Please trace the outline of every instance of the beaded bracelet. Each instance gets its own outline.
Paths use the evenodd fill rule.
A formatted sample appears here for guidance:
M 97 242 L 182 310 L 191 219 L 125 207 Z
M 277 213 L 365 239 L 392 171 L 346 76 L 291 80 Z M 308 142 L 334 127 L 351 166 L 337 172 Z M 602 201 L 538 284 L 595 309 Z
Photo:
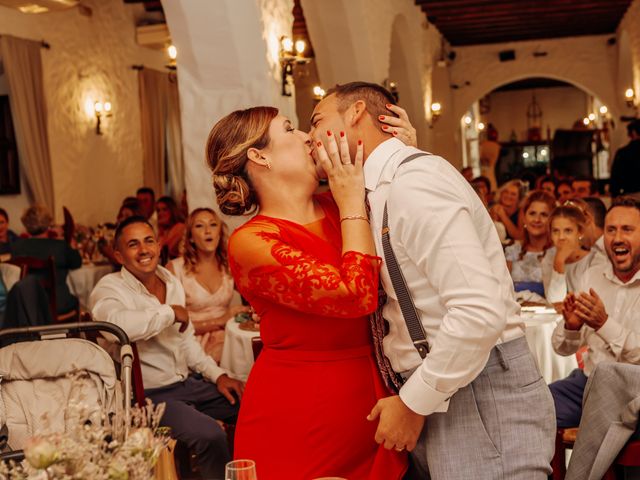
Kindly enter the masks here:
M 367 216 L 361 215 L 348 215 L 341 218 L 340 217 L 340 221 L 341 223 L 346 220 L 363 220 L 369 222 L 369 220 Z

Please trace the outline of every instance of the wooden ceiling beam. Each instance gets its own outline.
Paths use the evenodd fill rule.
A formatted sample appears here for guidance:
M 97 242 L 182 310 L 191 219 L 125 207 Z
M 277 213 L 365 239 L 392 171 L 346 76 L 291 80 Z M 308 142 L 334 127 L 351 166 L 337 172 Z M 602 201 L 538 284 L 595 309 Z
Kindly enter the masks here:
M 614 17 L 605 17 L 601 18 L 596 22 L 585 19 L 578 19 L 558 16 L 556 17 L 536 20 L 500 22 L 496 23 L 484 22 L 456 23 L 440 23 L 436 24 L 439 30 L 443 31 L 450 30 L 460 30 L 464 31 L 480 29 L 487 30 L 507 28 L 555 30 L 559 27 L 571 30 L 576 27 L 581 27 L 585 26 L 593 28 L 595 30 L 608 29 L 613 32 L 617 28 L 618 19 Z
M 512 12 L 503 12 L 499 14 L 492 12 L 481 12 L 472 14 L 464 13 L 456 15 L 434 15 L 428 14 L 427 17 L 430 22 L 435 24 L 454 23 L 477 22 L 481 21 L 491 24 L 507 20 L 512 20 L 521 21 L 530 19 L 531 17 L 542 19 L 557 16 L 570 16 L 576 18 L 597 16 L 597 18 L 588 18 L 591 20 L 597 21 L 601 15 L 614 18 L 619 18 L 624 12 L 601 6 L 580 10 L 567 8 L 536 12 L 523 9 L 522 11 L 516 13 Z
M 536 7 L 543 10 L 550 7 L 558 5 L 567 5 L 577 9 L 583 6 L 592 5 L 614 6 L 615 5 L 629 5 L 632 0 L 585 0 L 581 2 L 577 2 L 574 0 L 553 0 L 553 2 L 539 0 L 526 2 L 515 0 L 503 0 L 503 1 L 487 0 L 416 0 L 416 5 L 418 5 L 424 10 L 441 10 L 450 11 L 456 9 L 461 9 L 470 11 L 477 10 L 489 10 L 493 11 L 506 10 L 518 11 L 523 8 L 527 8 Z
M 469 35 L 461 35 L 457 36 L 455 41 L 450 42 L 452 47 L 459 47 L 486 44 L 497 44 L 523 41 L 541 39 L 547 39 L 562 38 L 592 35 L 592 31 L 587 33 L 572 33 L 552 34 L 522 33 L 518 35 L 477 35 L 473 36 Z

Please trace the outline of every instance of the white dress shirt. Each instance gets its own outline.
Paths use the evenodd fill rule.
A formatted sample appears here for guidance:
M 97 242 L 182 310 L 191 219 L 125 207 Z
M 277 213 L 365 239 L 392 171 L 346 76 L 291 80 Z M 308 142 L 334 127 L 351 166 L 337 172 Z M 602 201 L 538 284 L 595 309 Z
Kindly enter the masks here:
M 406 405 L 416 412 L 424 415 L 447 410 L 449 398 L 459 389 L 469 384 L 484 368 L 490 352 L 496 344 L 523 336 L 524 328 L 501 244 L 494 225 L 486 209 L 468 182 L 443 158 L 429 154 L 403 165 L 391 183 L 399 163 L 412 154 L 420 152 L 396 139 L 389 139 L 378 146 L 369 156 L 364 165 L 365 183 L 371 208 L 371 226 L 378 254 L 384 258 L 381 240 L 382 220 L 384 205 L 387 200 L 391 243 L 422 321 L 430 347 L 429 355 L 422 361 L 412 343 L 385 265 L 381 273 L 382 283 L 389 297 L 383 313 L 390 325 L 390 330 L 384 341 L 384 349 L 395 371 L 404 372 L 418 367 L 401 389 L 400 396 Z
M 90 298 L 91 311 L 95 320 L 112 323 L 122 328 L 133 342 L 137 345 L 145 389 L 162 387 L 187 379 L 190 370 L 202 374 L 204 378 L 215 383 L 218 377 L 226 372 L 218 366 L 214 360 L 206 354 L 195 337 L 193 327 L 190 323 L 185 332 L 179 333 L 179 325 L 175 324 L 175 314 L 170 305 L 185 306 L 185 293 L 178 279 L 163 267 L 158 266 L 157 275 L 166 285 L 166 304 L 161 304 L 157 297 L 150 293 L 143 284 L 124 267 L 118 272 L 107 275 L 100 280 L 92 292 Z
M 566 329 L 564 321 L 559 322 L 552 336 L 552 343 L 555 351 L 562 355 L 571 355 L 584 346 L 589 347 L 584 357 L 584 373 L 588 376 L 598 363 L 606 361 L 640 364 L 640 271 L 629 282 L 623 283 L 614 275 L 611 263 L 608 261 L 599 263 L 588 269 L 582 277 L 577 291 L 588 292 L 591 287 L 603 301 L 609 319 L 596 331 L 585 324 L 577 331 Z

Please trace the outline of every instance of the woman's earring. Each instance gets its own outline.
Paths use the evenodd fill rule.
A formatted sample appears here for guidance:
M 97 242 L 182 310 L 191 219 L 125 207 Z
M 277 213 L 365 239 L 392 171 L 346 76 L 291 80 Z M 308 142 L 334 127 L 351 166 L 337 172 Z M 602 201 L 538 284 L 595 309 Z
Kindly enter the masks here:
M 269 170 L 271 170 L 272 166 L 270 162 L 267 160 L 265 163 L 266 168 Z
M 524 224 L 523 227 L 526 231 L 527 228 L 527 224 Z

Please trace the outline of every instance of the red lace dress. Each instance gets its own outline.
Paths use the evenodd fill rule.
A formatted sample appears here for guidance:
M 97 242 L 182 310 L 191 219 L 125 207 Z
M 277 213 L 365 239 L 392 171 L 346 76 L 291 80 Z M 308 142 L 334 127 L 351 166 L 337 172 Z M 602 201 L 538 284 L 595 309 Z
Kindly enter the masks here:
M 264 348 L 250 374 L 242 401 L 235 437 L 235 457 L 255 459 L 259 480 L 308 480 L 325 476 L 338 476 L 353 480 L 399 480 L 406 469 L 406 455 L 379 446 L 374 439 L 377 422 L 368 422 L 366 417 L 378 399 L 387 395 L 375 363 L 367 315 L 376 309 L 380 259 L 354 252 L 341 253 L 341 236 L 338 210 L 330 196 L 317 196 L 326 216 L 313 224 L 301 225 L 289 221 L 258 215 L 234 232 L 229 243 L 230 266 L 238 289 L 261 317 L 261 332 Z

